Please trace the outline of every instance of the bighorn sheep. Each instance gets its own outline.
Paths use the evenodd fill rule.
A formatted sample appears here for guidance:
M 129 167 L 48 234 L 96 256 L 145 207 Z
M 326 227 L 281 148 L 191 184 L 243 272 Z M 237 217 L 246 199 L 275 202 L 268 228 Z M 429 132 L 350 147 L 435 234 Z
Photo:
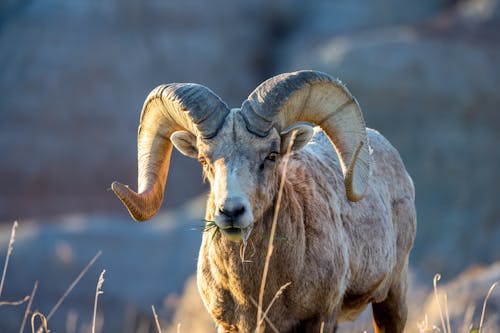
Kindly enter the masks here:
M 215 222 L 221 232 L 204 234 L 199 255 L 197 274 L 199 290 L 205 305 L 218 326 L 219 332 L 253 332 L 257 327 L 255 301 L 258 297 L 273 214 L 287 148 L 293 136 L 281 204 L 263 301 L 264 310 L 280 287 L 291 282 L 266 315 L 266 332 L 272 328 L 282 332 L 325 332 L 334 332 L 337 322 L 354 320 L 371 302 L 376 332 L 402 332 L 406 322 L 406 280 L 409 253 L 416 233 L 416 219 L 413 184 L 395 148 L 378 132 L 366 128 L 359 105 L 343 84 L 324 73 L 313 71 L 301 71 L 275 76 L 256 88 L 240 108 L 230 109 L 208 88 L 195 84 L 172 84 L 159 86 L 150 93 L 144 104 L 138 132 L 138 193 L 115 181 L 111 187 L 135 220 L 142 221 L 153 216 L 161 206 L 173 145 L 184 155 L 199 159 L 211 186 L 205 219 Z M 244 261 L 240 256 L 241 239 L 248 243 Z

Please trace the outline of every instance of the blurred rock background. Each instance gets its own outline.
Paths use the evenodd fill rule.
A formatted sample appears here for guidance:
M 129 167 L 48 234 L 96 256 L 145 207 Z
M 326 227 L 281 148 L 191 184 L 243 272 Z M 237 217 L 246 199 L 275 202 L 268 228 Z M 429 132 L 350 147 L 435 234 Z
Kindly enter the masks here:
M 11 222 L 16 218 L 31 237 L 18 238 L 2 298 L 28 294 L 35 279 L 40 279 L 39 309 L 46 311 L 97 250 L 104 251 L 89 279 L 54 319 L 53 327 L 64 327 L 68 309 L 90 309 L 100 266 L 108 269 L 109 282 L 102 298 L 105 332 L 127 332 L 121 318 L 129 316 L 136 326 L 151 319 L 149 305 L 166 303 L 160 316 L 172 319 L 174 305 L 191 303 L 171 295 L 180 295 L 184 281 L 194 271 L 200 232 L 191 230 L 203 215 L 203 204 L 198 195 L 206 191 L 197 162 L 174 153 L 163 209 L 171 212 L 145 225 L 133 225 L 119 202 L 106 189 L 117 179 L 136 187 L 136 132 L 140 110 L 147 93 L 158 84 L 172 82 L 196 82 L 209 86 L 231 106 L 236 107 L 262 81 L 277 73 L 302 69 L 319 69 L 343 80 L 361 104 L 368 126 L 378 129 L 398 148 L 417 187 L 418 235 L 411 262 L 417 280 L 429 286 L 434 273 L 439 272 L 448 280 L 472 265 L 485 265 L 500 260 L 500 188 L 497 174 L 500 169 L 500 4 L 498 0 L 373 0 L 321 0 L 187 1 L 77 0 L 5 0 L 0 2 L 0 221 Z M 21 309 L 0 308 L 0 331 L 15 331 L 22 315 Z M 4 260 L 9 225 L 1 228 L 0 260 Z M 58 253 L 70 252 L 68 265 L 57 262 Z M 134 284 L 120 277 L 141 273 Z M 66 225 L 78 226 L 68 232 Z M 182 239 L 183 246 L 173 240 Z

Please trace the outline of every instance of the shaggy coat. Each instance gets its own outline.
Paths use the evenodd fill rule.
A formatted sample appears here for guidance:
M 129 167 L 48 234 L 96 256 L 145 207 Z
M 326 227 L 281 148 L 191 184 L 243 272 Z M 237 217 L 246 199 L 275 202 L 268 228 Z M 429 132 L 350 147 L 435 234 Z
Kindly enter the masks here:
M 216 322 L 219 332 L 253 332 L 256 328 L 284 332 L 334 332 L 337 322 L 355 319 L 368 304 L 372 303 L 375 332 L 401 333 L 406 323 L 406 280 L 409 252 L 414 241 L 416 224 L 413 184 L 398 153 L 382 135 L 366 128 L 359 104 L 341 82 L 322 72 L 307 70 L 277 75 L 260 84 L 238 108 L 231 109 L 207 87 L 190 83 L 175 83 L 157 86 L 147 97 L 143 107 L 138 134 L 138 192 L 117 181 L 110 186 L 135 220 L 144 221 L 156 214 L 162 203 L 173 145 L 184 155 L 200 160 L 210 187 L 206 218 L 218 227 L 204 234 L 198 262 L 198 284 L 204 303 Z M 276 234 L 272 241 L 275 249 L 271 258 L 263 301 L 264 322 L 257 322 L 257 304 L 275 210 L 278 214 Z M 286 162 L 289 160 L 281 203 L 277 203 L 278 191 Z M 317 128 L 315 136 L 312 124 Z
M 279 212 L 273 254 L 271 258 L 263 305 L 264 311 L 282 285 L 292 282 L 272 306 L 264 323 L 268 333 L 273 328 L 281 332 L 319 332 L 321 325 L 325 332 L 334 332 L 337 322 L 353 320 L 372 302 L 375 322 L 381 331 L 393 332 L 402 331 L 406 320 L 406 299 L 408 256 L 416 234 L 416 216 L 414 202 L 414 186 L 395 148 L 378 132 L 367 128 L 367 135 L 372 151 L 372 168 L 369 186 L 364 198 L 357 203 L 346 200 L 342 170 L 335 151 L 324 134 L 319 130 L 308 145 L 292 154 L 289 161 L 281 206 Z M 199 290 L 205 305 L 218 326 L 219 332 L 252 332 L 256 329 L 257 303 L 279 182 L 284 162 L 276 165 L 271 183 L 259 184 L 269 192 L 270 203 L 261 217 L 256 219 L 245 250 L 242 244 L 231 242 L 216 231 L 204 233 L 199 256 L 197 276 Z M 216 210 L 213 193 L 209 193 L 206 220 L 213 220 Z

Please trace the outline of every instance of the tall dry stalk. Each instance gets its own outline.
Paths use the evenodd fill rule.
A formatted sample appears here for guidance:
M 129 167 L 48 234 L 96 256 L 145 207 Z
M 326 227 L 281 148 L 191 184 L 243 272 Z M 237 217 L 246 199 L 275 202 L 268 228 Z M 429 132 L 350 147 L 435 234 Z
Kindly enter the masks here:
M 262 315 L 263 321 L 264 319 L 274 333 L 279 333 L 279 332 L 272 322 L 270 321 L 265 314 Z M 255 307 L 257 308 L 259 307 L 257 301 L 251 296 L 249 296 L 250 300 Z
M 85 274 L 92 266 L 102 253 L 102 251 L 99 251 L 84 268 L 77 277 L 71 284 L 68 288 L 56 303 L 49 313 L 49 315 L 45 318 L 48 322 L 52 316 L 53 316 L 65 299 L 69 294 L 72 290 L 78 283 Z M 42 326 L 38 328 L 37 333 L 41 333 L 42 331 Z
M 19 333 L 22 333 L 24 330 L 27 319 L 28 316 L 30 311 L 33 300 L 38 287 L 38 281 L 35 281 L 33 289 L 31 294 L 29 297 L 29 301 L 24 314 Z
M 446 328 L 442 310 L 440 300 L 439 302 L 439 297 L 437 285 L 437 280 L 438 282 L 441 278 L 441 276 L 440 274 L 436 274 L 433 279 L 434 291 L 435 298 L 437 302 L 439 310 L 440 317 L 443 330 L 443 333 L 448 333 Z
M 160 325 L 158 316 L 155 309 L 154 305 L 152 305 L 152 311 L 154 316 L 156 327 L 158 333 L 161 333 L 161 327 Z
M 31 298 L 28 295 L 23 298 L 23 299 L 16 301 L 2 301 L 0 302 L 0 306 L 4 306 L 7 305 L 12 306 L 16 306 L 21 305 L 28 301 Z
M 47 321 L 51 320 L 50 319 L 54 314 L 69 294 L 78 283 L 85 274 L 92 266 L 102 253 L 100 250 L 84 268 L 77 277 L 72 283 L 50 311 L 47 317 Z
M 483 305 L 481 317 L 479 326 L 478 333 L 481 333 L 483 326 L 483 324 L 485 312 L 487 302 L 490 297 L 493 290 L 496 286 L 498 283 L 499 282 L 495 282 L 489 289 L 489 290 L 485 298 Z
M 286 176 L 291 149 L 295 140 L 296 135 L 297 131 L 294 131 L 288 146 L 284 160 L 284 164 L 283 171 L 281 176 L 277 199 L 272 222 L 271 231 L 269 237 L 268 248 L 261 281 L 261 285 L 259 295 L 257 311 L 257 317 L 256 324 L 257 322 L 256 332 L 260 333 L 262 328 L 261 320 L 262 322 L 262 310 L 264 294 L 268 271 L 269 267 L 270 259 L 272 255 L 274 247 L 273 245 L 275 232 L 276 231 L 277 219 L 282 197 Z
M 291 283 L 292 282 L 287 282 L 289 283 L 284 284 L 276 293 L 266 309 L 263 313 L 262 317 L 261 322 L 259 322 L 257 326 L 261 326 L 263 324 L 264 318 L 266 318 L 269 311 L 276 300 L 281 296 L 284 291 Z
M 13 243 L 15 242 L 15 238 L 16 230 L 18 225 L 17 221 L 14 221 L 11 231 L 7 252 L 5 260 L 4 265 L 2 276 L 0 282 L 0 298 L 3 291 L 4 284 L 8 266 L 10 257 L 12 253 L 13 249 Z M 24 298 L 18 301 L 2 301 L 0 302 L 0 306 L 10 305 L 11 306 L 17 306 L 22 304 L 26 302 L 30 299 L 29 296 L 25 296 Z
M 99 295 L 103 294 L 102 288 L 104 281 L 104 275 L 106 271 L 107 270 L 103 270 L 100 275 L 98 281 L 96 288 L 95 296 L 93 313 L 92 328 L 92 333 L 95 333 L 96 320 L 97 308 L 98 299 Z
M 18 222 L 14 221 L 11 231 L 11 234 L 8 247 L 7 254 L 5 260 L 2 276 L 0 282 L 0 297 L 1 297 L 3 289 L 5 279 L 9 261 L 13 248 L 13 244 L 15 240 L 15 235 L 18 224 Z
M 37 317 L 39 317 L 42 323 L 40 327 L 37 332 L 39 331 L 42 332 L 48 333 L 50 332 L 48 328 L 48 321 L 46 317 L 41 312 L 37 311 L 35 312 L 34 312 L 31 318 L 31 323 L 32 333 L 35 333 L 35 321 Z

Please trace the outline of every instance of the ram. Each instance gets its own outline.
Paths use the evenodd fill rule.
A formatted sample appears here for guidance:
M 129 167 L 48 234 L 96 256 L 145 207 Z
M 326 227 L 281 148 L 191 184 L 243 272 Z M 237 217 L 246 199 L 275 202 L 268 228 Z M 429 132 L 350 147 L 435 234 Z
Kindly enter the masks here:
M 262 298 L 264 311 L 281 287 L 290 283 L 265 315 L 264 329 L 288 332 L 334 332 L 338 322 L 354 320 L 371 302 L 376 332 L 401 332 L 405 326 L 407 314 L 406 298 L 408 257 L 416 234 L 416 219 L 413 184 L 395 148 L 378 132 L 367 129 L 358 103 L 341 82 L 317 71 L 301 71 L 277 75 L 258 86 L 239 108 L 229 109 L 221 99 L 205 86 L 187 83 L 162 85 L 151 91 L 144 104 L 138 132 L 138 193 L 117 181 L 112 184 L 113 190 L 136 221 L 147 220 L 157 212 L 162 202 L 173 145 L 185 155 L 199 160 L 210 185 L 205 219 L 214 222 L 217 228 L 204 234 L 199 255 L 197 273 L 198 288 L 204 303 L 220 332 L 254 332 L 257 328 L 257 307 L 274 212 L 277 205 L 281 177 L 286 170 L 273 241 L 274 249 L 267 272 L 266 288 Z M 244 259 L 240 252 L 246 247 Z

